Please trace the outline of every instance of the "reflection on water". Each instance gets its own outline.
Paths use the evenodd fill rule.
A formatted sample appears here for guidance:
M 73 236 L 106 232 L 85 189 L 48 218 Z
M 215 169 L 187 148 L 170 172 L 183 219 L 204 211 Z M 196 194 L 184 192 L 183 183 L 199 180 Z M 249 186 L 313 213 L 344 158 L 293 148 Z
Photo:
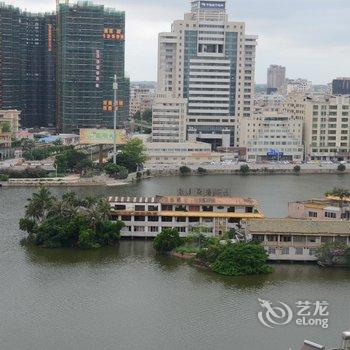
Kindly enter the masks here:
M 81 251 L 65 249 L 53 250 L 22 246 L 18 243 L 24 235 L 18 230 L 18 220 L 23 214 L 26 201 L 31 195 L 32 189 L 0 189 L 0 350 L 46 350 L 51 349 L 98 350 L 152 350 L 156 349 L 177 350 L 189 349 L 196 350 L 268 349 L 275 350 L 300 348 L 304 339 L 311 339 L 326 344 L 328 348 L 338 345 L 340 331 L 350 327 L 349 270 L 335 269 L 322 269 L 315 265 L 273 265 L 274 273 L 262 276 L 224 277 L 175 258 L 155 256 L 151 241 L 122 241 L 118 247 L 88 251 Z M 179 187 L 213 187 L 231 188 L 233 194 L 255 197 L 260 201 L 266 214 L 272 216 L 285 215 L 288 201 L 320 196 L 328 189 L 335 186 L 350 187 L 350 176 L 285 176 L 263 177 L 213 176 L 197 178 L 169 178 L 155 179 L 121 188 L 74 188 L 81 195 L 147 195 L 176 193 Z M 257 321 L 257 313 L 260 309 L 258 298 L 274 301 L 282 301 L 292 305 L 298 300 L 328 300 L 331 306 L 331 327 L 327 331 L 316 328 L 301 328 L 294 325 L 268 330 Z M 55 193 L 62 194 L 66 189 L 53 189 Z

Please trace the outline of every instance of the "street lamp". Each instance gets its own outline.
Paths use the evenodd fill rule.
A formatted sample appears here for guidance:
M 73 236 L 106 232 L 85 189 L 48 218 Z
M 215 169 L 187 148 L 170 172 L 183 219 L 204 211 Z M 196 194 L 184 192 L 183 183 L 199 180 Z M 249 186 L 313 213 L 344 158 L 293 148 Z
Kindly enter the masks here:
M 114 75 L 113 89 L 114 93 L 114 134 L 113 139 L 114 137 L 113 144 L 113 163 L 116 164 L 116 136 L 117 130 L 116 132 L 117 126 L 117 94 L 118 86 L 117 79 L 117 75 Z

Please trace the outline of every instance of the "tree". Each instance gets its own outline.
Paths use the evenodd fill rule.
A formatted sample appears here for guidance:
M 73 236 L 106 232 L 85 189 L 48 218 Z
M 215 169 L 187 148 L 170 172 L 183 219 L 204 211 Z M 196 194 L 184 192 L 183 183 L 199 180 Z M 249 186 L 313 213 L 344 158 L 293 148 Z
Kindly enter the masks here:
M 10 133 L 11 131 L 11 124 L 9 122 L 5 122 L 1 124 L 1 128 L 3 133 Z
M 350 191 L 346 189 L 342 188 L 334 188 L 334 189 L 326 193 L 326 197 L 335 197 L 338 201 L 339 199 L 339 204 L 341 211 L 341 217 L 343 217 L 343 213 L 344 203 L 345 199 L 346 199 L 350 200 Z
M 250 275 L 254 275 L 270 273 L 273 270 L 267 264 L 268 255 L 261 244 L 240 242 L 235 244 L 229 243 L 226 245 L 224 249 L 216 259 L 212 267 L 213 271 L 223 275 L 231 276 Z
M 343 172 L 347 169 L 346 168 L 345 164 L 339 164 L 338 169 L 337 167 L 338 171 Z
M 200 167 L 197 169 L 198 174 L 201 175 L 206 175 L 208 173 L 207 169 Z
M 185 166 L 181 166 L 179 170 L 180 171 L 180 175 L 183 176 L 187 176 L 191 175 L 192 171 L 189 167 Z
M 114 245 L 120 240 L 120 232 L 124 225 L 121 221 L 109 222 L 110 206 L 107 200 L 88 197 L 80 201 L 72 191 L 65 194 L 60 198 L 51 195 L 51 193 L 45 189 L 41 189 L 38 193 L 33 195 L 29 202 L 26 212 L 25 217 L 20 220 L 20 229 L 24 231 L 28 232 L 27 242 L 38 246 L 50 248 L 66 247 L 88 249 Z
M 139 166 L 142 166 L 146 160 L 147 159 L 146 150 L 142 140 L 138 138 L 134 138 L 130 140 L 129 140 L 126 145 L 123 146 L 121 150 L 124 155 L 128 157 L 133 161 Z
M 248 165 L 241 165 L 240 169 L 240 173 L 243 175 L 248 175 L 250 173 L 250 169 Z
M 114 178 L 121 179 L 125 179 L 127 178 L 129 173 L 127 168 L 126 168 L 123 166 L 112 163 L 108 163 L 104 168 L 104 171 L 110 176 Z
M 143 113 L 143 121 L 144 121 L 148 123 L 152 123 L 152 109 L 146 109 Z
M 54 202 L 54 198 L 48 189 L 44 187 L 41 187 L 38 193 L 34 193 L 32 198 L 30 199 L 28 204 L 26 208 L 26 218 L 33 220 L 37 224 L 42 223 L 47 217 L 50 211 L 53 207 Z
M 88 169 L 91 169 L 93 166 L 92 162 L 88 159 L 88 155 L 82 152 L 78 151 L 71 147 L 65 150 L 60 154 L 56 156 L 55 165 L 58 172 L 63 173 L 70 172 L 72 173 L 77 172 L 81 172 Z
M 116 157 L 116 162 L 118 165 L 123 167 L 127 169 L 128 171 L 128 172 L 132 173 L 136 172 L 138 168 L 138 164 L 136 163 L 134 159 L 131 158 L 127 155 L 123 153 L 119 153 Z
M 183 244 L 183 240 L 181 239 L 178 231 L 174 229 L 163 229 L 157 236 L 154 240 L 153 245 L 154 249 L 159 253 L 164 254 L 168 253 L 177 247 L 181 246 Z
M 21 140 L 21 146 L 23 151 L 28 151 L 35 147 L 35 141 L 31 139 L 27 138 Z
M 316 255 L 319 262 L 327 266 L 340 265 L 342 265 L 346 263 L 347 257 L 347 247 L 345 243 L 337 242 L 330 242 L 323 244 L 317 251 Z
M 296 165 L 293 170 L 295 174 L 300 174 L 301 170 L 301 167 L 298 165 Z

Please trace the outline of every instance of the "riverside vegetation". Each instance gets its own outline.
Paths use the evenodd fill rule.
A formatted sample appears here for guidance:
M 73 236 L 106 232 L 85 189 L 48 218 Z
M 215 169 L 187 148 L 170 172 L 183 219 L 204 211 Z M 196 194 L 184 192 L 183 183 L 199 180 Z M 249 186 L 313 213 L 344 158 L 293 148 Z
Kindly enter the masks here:
M 41 188 L 39 192 L 34 194 L 28 201 L 24 218 L 20 219 L 20 229 L 28 233 L 25 243 L 41 247 L 50 248 L 59 248 L 64 247 L 86 249 L 91 249 L 115 245 L 119 242 L 121 229 L 125 226 L 121 221 L 113 222 L 109 221 L 110 207 L 108 201 L 104 199 L 98 199 L 93 197 L 89 197 L 79 200 L 74 192 L 68 192 L 60 198 L 52 195 L 50 191 L 45 188 Z
M 219 274 L 229 276 L 255 275 L 272 273 L 272 269 L 267 263 L 268 255 L 260 243 L 250 242 L 239 242 L 233 243 L 233 239 L 234 232 L 229 232 L 222 239 L 217 237 L 206 237 L 202 234 L 198 232 L 193 232 L 191 236 L 185 238 L 181 238 L 178 231 L 174 229 L 164 229 L 155 239 L 153 245 L 156 251 L 161 254 L 168 254 L 172 251 L 181 254 L 192 254 L 194 258 L 195 263 L 206 267 Z

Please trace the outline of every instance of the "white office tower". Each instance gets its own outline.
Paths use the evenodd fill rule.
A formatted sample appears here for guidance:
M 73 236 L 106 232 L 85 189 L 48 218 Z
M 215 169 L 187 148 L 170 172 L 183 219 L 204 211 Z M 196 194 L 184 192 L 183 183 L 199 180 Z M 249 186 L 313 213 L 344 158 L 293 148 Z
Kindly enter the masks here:
M 191 2 L 192 6 L 190 13 L 186 13 L 183 20 L 173 21 L 171 33 L 160 33 L 159 38 L 158 77 L 158 93 L 165 96 L 187 100 L 187 139 L 191 141 L 197 140 L 211 143 L 215 148 L 220 146 L 227 147 L 234 145 L 235 135 L 234 127 L 236 117 L 250 117 L 252 112 L 255 74 L 255 55 L 257 40 L 257 36 L 249 36 L 245 34 L 245 24 L 240 22 L 229 22 L 226 13 L 226 0 L 196 0 Z

